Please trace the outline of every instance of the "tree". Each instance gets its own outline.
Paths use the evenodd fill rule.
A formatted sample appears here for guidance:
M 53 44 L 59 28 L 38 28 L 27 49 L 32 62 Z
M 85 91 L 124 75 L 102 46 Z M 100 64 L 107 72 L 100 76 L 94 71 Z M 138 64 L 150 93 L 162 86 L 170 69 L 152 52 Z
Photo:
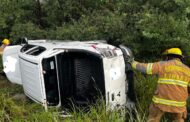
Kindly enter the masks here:
M 0 39 L 5 38 L 11 38 L 12 40 L 16 40 L 20 37 L 26 36 L 31 39 L 46 38 L 54 39 L 85 40 L 103 39 L 108 41 L 108 43 L 116 45 L 123 43 L 132 49 L 138 59 L 139 58 L 148 59 L 147 56 L 153 59 L 159 57 L 161 52 L 170 47 L 181 47 L 186 55 L 190 55 L 189 42 L 189 34 L 190 26 L 189 22 L 190 18 L 190 0 L 175 0 L 171 1 L 167 0 L 161 0 L 157 1 L 153 0 L 96 0 L 46 0 L 41 1 L 39 0 L 1 0 L 0 9 Z

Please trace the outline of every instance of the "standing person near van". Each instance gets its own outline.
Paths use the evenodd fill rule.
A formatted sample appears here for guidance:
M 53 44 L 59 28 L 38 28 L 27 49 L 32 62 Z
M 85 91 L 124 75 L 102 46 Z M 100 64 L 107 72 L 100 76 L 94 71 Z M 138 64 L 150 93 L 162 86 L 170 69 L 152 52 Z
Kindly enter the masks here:
M 10 40 L 6 39 L 5 38 L 2 42 L 2 44 L 0 48 L 0 55 L 4 54 L 3 53 L 4 48 L 10 44 Z
M 190 81 L 190 68 L 189 68 L 184 64 L 182 62 L 183 57 L 182 52 L 179 48 L 170 48 L 163 53 L 166 57 L 165 61 L 163 61 L 152 63 L 140 63 L 136 61 L 131 60 L 132 66 L 135 69 L 141 72 L 152 75 L 157 75 L 158 77 L 157 88 L 152 99 L 153 102 L 150 106 L 149 111 L 148 122 L 159 122 L 164 113 L 172 113 L 174 121 L 181 122 L 183 122 L 187 115 L 186 104 L 186 100 L 188 96 L 188 88 Z

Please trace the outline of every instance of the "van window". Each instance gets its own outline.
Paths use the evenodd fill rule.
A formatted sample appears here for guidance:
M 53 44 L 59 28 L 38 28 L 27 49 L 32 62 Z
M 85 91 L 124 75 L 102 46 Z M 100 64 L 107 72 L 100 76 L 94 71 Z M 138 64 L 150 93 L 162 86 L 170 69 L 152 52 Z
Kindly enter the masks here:
M 25 45 L 21 48 L 21 52 L 25 52 L 34 47 L 36 46 L 34 45 L 27 44 Z
M 48 105 L 53 106 L 55 106 L 59 104 L 59 93 L 58 86 L 57 71 L 56 66 L 55 57 L 50 57 L 52 58 L 45 59 L 44 58 L 42 62 L 43 70 L 43 74 L 45 87 L 46 97 L 48 104 Z
M 37 46 L 37 47 L 33 49 L 26 53 L 27 54 L 35 56 L 37 56 L 46 50 L 46 48 L 39 46 Z

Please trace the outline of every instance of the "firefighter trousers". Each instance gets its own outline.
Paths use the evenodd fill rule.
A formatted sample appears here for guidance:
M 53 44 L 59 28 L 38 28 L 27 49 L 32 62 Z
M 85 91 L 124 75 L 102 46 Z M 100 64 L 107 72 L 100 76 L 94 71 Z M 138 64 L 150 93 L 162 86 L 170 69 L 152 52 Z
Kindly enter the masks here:
M 151 104 L 149 108 L 149 111 L 148 122 L 160 122 L 161 118 L 166 112 L 165 112 L 161 110 L 153 104 Z M 184 120 L 186 117 L 187 112 L 183 112 L 185 113 L 170 113 L 172 114 L 172 118 L 173 122 L 184 122 Z

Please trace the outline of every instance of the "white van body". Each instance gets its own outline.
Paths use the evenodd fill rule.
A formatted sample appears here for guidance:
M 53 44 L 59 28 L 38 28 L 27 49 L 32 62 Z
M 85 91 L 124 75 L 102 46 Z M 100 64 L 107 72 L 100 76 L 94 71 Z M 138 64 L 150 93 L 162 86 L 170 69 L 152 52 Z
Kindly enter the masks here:
M 6 47 L 3 54 L 3 59 L 4 71 L 9 81 L 13 83 L 22 85 L 25 93 L 28 97 L 37 102 L 41 104 L 46 108 L 49 106 L 54 106 L 61 107 L 65 105 L 69 105 L 71 101 L 79 105 L 83 105 L 96 101 L 97 97 L 99 93 L 104 97 L 106 101 L 107 109 L 112 109 L 125 106 L 127 101 L 127 82 L 125 71 L 125 64 L 122 51 L 118 48 L 114 46 L 104 43 L 97 41 L 82 42 L 76 41 L 58 41 L 36 40 L 29 40 L 27 44 L 10 46 Z

